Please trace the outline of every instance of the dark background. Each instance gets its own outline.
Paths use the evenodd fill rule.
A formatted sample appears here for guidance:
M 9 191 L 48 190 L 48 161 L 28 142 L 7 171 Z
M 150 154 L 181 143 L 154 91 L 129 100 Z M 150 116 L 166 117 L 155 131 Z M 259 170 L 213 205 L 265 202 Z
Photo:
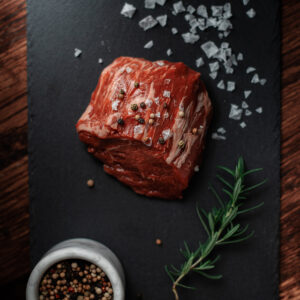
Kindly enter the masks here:
M 257 89 L 257 98 L 250 101 L 264 107 L 264 115 L 249 118 L 247 129 L 241 130 L 237 124 L 227 119 L 229 105 L 223 104 L 223 100 L 234 103 L 240 101 L 244 82 L 236 80 L 240 87 L 234 94 L 212 90 L 214 84 L 204 77 L 216 109 L 214 128 L 223 125 L 229 133 L 226 143 L 209 141 L 203 167 L 194 179 L 186 194 L 184 203 L 169 203 L 156 200 L 143 199 L 105 174 L 94 160 L 85 153 L 84 147 L 78 142 L 73 125 L 87 104 L 100 72 L 97 57 L 103 57 L 106 64 L 119 55 L 143 56 L 150 59 L 166 58 L 165 51 L 168 47 L 167 34 L 162 36 L 163 30 L 168 30 L 169 38 L 177 41 L 172 48 L 175 54 L 171 60 L 182 60 L 194 68 L 194 59 L 203 54 L 199 48 L 183 44 L 179 36 L 174 38 L 169 32 L 170 26 L 165 29 L 155 28 L 145 34 L 137 27 L 138 13 L 132 21 L 119 16 L 120 9 L 111 9 L 107 4 L 80 8 L 73 1 L 71 8 L 64 2 L 48 5 L 42 2 L 29 7 L 29 53 L 31 129 L 32 172 L 33 252 L 35 261 L 51 245 L 64 238 L 81 235 L 94 238 L 104 242 L 114 250 L 122 260 L 128 273 L 128 286 L 135 290 L 142 290 L 146 298 L 164 299 L 153 292 L 163 295 L 168 291 L 168 281 L 161 267 L 166 262 L 181 262 L 177 250 L 184 238 L 192 243 L 197 242 L 199 225 L 193 209 L 198 198 L 208 209 L 212 201 L 206 190 L 207 182 L 211 180 L 217 163 L 233 166 L 238 154 L 243 154 L 250 167 L 263 166 L 269 181 L 262 194 L 257 194 L 255 202 L 264 197 L 266 204 L 257 215 L 249 217 L 258 234 L 247 245 L 231 248 L 228 254 L 224 252 L 220 268 L 226 278 L 216 284 L 218 291 L 234 299 L 245 296 L 240 290 L 231 289 L 231 285 L 236 285 L 244 289 L 248 296 L 266 295 L 275 288 L 270 282 L 276 279 L 275 275 L 277 246 L 273 239 L 277 230 L 277 223 L 279 199 L 278 191 L 270 188 L 278 178 L 279 166 L 278 154 L 279 150 L 279 126 L 278 122 L 279 104 L 279 80 L 278 59 L 279 43 L 277 38 L 262 36 L 263 44 L 260 49 L 252 49 L 251 45 L 244 50 L 239 44 L 234 45 L 235 38 L 242 26 L 237 26 L 229 39 L 233 48 L 245 54 L 247 64 L 258 66 L 259 74 L 268 79 L 268 85 Z M 109 27 L 101 38 L 103 15 L 108 15 L 117 28 L 119 23 L 134 27 L 134 36 L 128 36 L 127 31 Z M 271 27 L 264 34 L 276 33 L 279 24 L 273 20 L 276 14 L 267 15 L 262 10 L 263 17 L 260 24 L 267 22 Z M 218 299 L 217 290 L 201 279 L 201 294 L 212 299 Z M 160 46 L 156 53 L 154 48 L 147 52 L 142 46 L 150 39 L 154 39 Z M 95 177 L 97 187 L 92 191 L 86 190 L 85 179 Z M 84 51 L 80 60 L 73 59 L 73 50 L 76 46 Z M 156 248 L 153 241 L 157 235 L 165 241 L 162 249 Z M 258 288 L 252 289 L 253 295 L 249 295 L 249 286 L 254 284 Z M 107 39 L 108 46 L 102 48 L 100 41 Z M 127 249 L 119 249 L 126 241 Z M 249 28 L 244 24 L 246 32 L 255 28 Z M 83 225 L 89 219 L 91 224 Z M 205 238 L 200 231 L 199 238 Z M 264 65 L 264 61 L 273 63 Z M 147 287 L 152 287 L 149 294 Z M 43 182 L 43 187 L 37 182 Z M 241 20 L 248 21 L 241 16 Z

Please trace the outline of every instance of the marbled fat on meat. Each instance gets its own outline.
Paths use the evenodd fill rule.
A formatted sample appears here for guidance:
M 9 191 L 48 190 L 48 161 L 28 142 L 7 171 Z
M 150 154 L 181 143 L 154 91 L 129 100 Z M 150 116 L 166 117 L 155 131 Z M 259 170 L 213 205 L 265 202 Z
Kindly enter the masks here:
M 151 62 L 144 59 L 128 57 L 119 57 L 110 65 L 104 69 L 100 77 L 96 88 L 92 95 L 90 103 L 76 125 L 80 140 L 88 145 L 88 151 L 103 162 L 105 171 L 130 187 L 137 193 L 152 197 L 171 199 L 182 198 L 182 191 L 188 187 L 188 183 L 194 172 L 194 167 L 200 163 L 204 145 L 204 140 L 211 117 L 212 109 L 211 103 L 204 85 L 200 78 L 200 73 L 188 68 L 185 64 L 162 61 Z M 154 114 L 153 124 L 149 124 L 150 114 Z M 131 104 L 138 104 L 138 110 L 132 110 Z M 137 120 L 136 115 L 145 121 Z M 146 105 L 139 106 L 143 101 Z

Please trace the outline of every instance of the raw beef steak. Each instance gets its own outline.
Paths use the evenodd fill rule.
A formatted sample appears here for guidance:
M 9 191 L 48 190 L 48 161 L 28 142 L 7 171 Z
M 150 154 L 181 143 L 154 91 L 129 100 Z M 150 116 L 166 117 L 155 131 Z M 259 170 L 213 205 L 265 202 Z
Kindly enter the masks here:
M 159 61 L 151 62 L 144 59 L 127 57 L 120 57 L 103 70 L 95 90 L 92 95 L 90 103 L 76 125 L 80 140 L 88 145 L 88 151 L 103 162 L 105 171 L 130 187 L 137 193 L 149 196 L 169 199 L 182 198 L 182 191 L 187 188 L 190 179 L 194 172 L 195 166 L 200 163 L 202 153 L 204 146 L 204 139 L 211 117 L 212 110 L 211 103 L 204 85 L 200 78 L 200 73 L 192 70 L 182 63 L 173 63 L 165 61 Z

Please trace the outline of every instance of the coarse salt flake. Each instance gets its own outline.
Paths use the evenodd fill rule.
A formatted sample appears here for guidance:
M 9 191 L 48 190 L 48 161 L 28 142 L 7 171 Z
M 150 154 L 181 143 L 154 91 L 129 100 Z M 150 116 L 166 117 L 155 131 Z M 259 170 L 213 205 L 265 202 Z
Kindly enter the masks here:
M 260 83 L 261 85 L 265 85 L 267 81 L 267 80 L 263 78 L 264 79 L 260 79 Z
M 243 4 L 246 6 L 248 4 L 250 0 L 242 0 Z
M 167 0 L 156 0 L 156 3 L 160 5 L 160 6 L 164 6 Z
M 153 40 L 151 40 L 147 42 L 144 46 L 145 49 L 149 49 L 153 47 L 154 43 Z
M 156 4 L 156 1 L 154 0 L 145 0 L 144 5 L 145 8 L 148 9 L 154 9 Z
M 143 129 L 143 125 L 138 125 L 134 127 L 134 136 L 136 136 L 142 133 L 143 133 L 144 127 Z
M 200 67 L 204 65 L 204 61 L 202 57 L 198 57 L 200 58 L 196 59 L 195 63 L 196 65 L 196 67 Z
M 172 27 L 171 30 L 172 34 L 174 35 L 178 33 L 178 29 L 174 27 Z
M 197 9 L 197 13 L 198 15 L 204 17 L 202 18 L 207 18 L 208 16 L 207 9 L 205 5 L 199 5 Z
M 171 49 L 169 49 L 171 48 L 167 49 L 166 54 L 169 56 L 171 56 L 173 53 Z
M 225 89 L 225 85 L 223 80 L 219 81 L 219 83 L 217 85 L 218 88 L 221 89 Z
M 221 17 L 223 13 L 223 6 L 213 6 L 215 5 L 211 6 L 212 16 Z
M 231 108 L 229 114 L 229 118 L 235 120 L 239 120 L 241 119 L 243 110 L 238 107 L 237 105 L 233 104 L 231 104 Z
M 159 97 L 155 97 L 157 98 L 154 98 L 154 102 L 158 105 L 159 105 Z
M 200 169 L 198 165 L 197 164 L 194 168 L 195 173 L 196 172 L 199 172 Z
M 236 86 L 236 83 L 233 81 L 228 81 L 227 84 L 227 91 L 231 92 L 235 90 Z
M 247 109 L 249 107 L 246 101 L 242 101 L 241 107 L 244 109 Z
M 211 72 L 213 73 L 209 73 L 209 75 L 212 79 L 216 79 L 216 78 L 218 74 L 218 72 Z
M 98 61 L 98 63 L 102 64 L 103 63 L 103 59 L 101 58 L 99 58 Z
M 221 141 L 222 140 L 226 140 L 226 137 L 217 133 L 213 133 L 211 137 L 212 137 L 212 139 Z
M 255 83 L 253 84 L 259 83 L 260 79 L 259 81 L 259 77 L 257 73 L 253 75 L 255 76 L 252 77 L 251 83 Z
M 187 7 L 187 11 L 191 14 L 193 14 L 196 10 L 192 5 L 188 5 Z
M 246 70 L 247 75 L 248 74 L 255 71 L 257 69 L 253 67 L 248 67 Z
M 149 107 L 151 107 L 153 102 L 151 101 L 153 100 L 147 99 L 146 98 L 145 104 Z
M 183 12 L 186 10 L 184 6 L 182 1 L 179 1 L 173 4 L 173 8 L 176 15 L 177 14 Z
M 245 128 L 247 126 L 245 122 L 241 122 L 240 125 L 241 128 Z
M 135 12 L 136 12 L 136 7 L 131 4 L 125 3 L 120 13 L 122 13 L 120 14 L 126 17 L 131 18 L 132 18 Z
M 166 129 L 162 131 L 162 136 L 165 141 L 172 137 L 173 135 L 170 129 Z
M 125 69 L 128 74 L 132 72 L 134 70 L 132 68 L 128 67 L 125 68 Z
M 208 58 L 210 58 L 217 54 L 219 49 L 218 48 L 215 44 L 214 42 L 210 41 L 207 42 L 201 45 L 202 50 L 204 51 Z
M 263 108 L 262 107 L 258 107 L 256 110 L 257 113 L 261 114 L 263 112 Z
M 118 110 L 118 106 L 120 102 L 119 100 L 116 100 L 112 102 L 112 110 L 117 111 Z
M 162 15 L 160 16 L 159 16 L 155 19 L 158 21 L 160 25 L 160 26 L 165 27 L 167 23 L 167 15 Z
M 244 98 L 247 99 L 250 95 L 252 92 L 251 90 L 245 90 L 244 93 Z
M 188 43 L 193 44 L 199 40 L 200 38 L 200 36 L 199 35 L 188 32 L 187 32 L 183 34 L 182 33 L 182 37 L 185 43 Z
M 78 57 L 82 54 L 82 50 L 81 50 L 77 48 L 75 48 L 74 51 L 74 57 Z
M 211 62 L 213 63 L 209 63 L 210 72 L 214 72 L 219 70 L 219 62 Z
M 145 31 L 146 31 L 152 28 L 158 24 L 157 20 L 156 20 L 150 15 L 149 15 L 143 19 L 139 21 L 139 26 Z
M 170 95 L 170 91 L 164 90 L 163 95 L 164 97 L 168 97 L 169 99 Z
M 226 132 L 226 130 L 222 127 L 221 127 L 217 129 L 217 132 L 221 134 L 225 134 Z
M 245 13 L 247 14 L 249 18 L 254 18 L 256 14 L 255 10 L 252 8 L 250 9 Z
M 237 56 L 237 60 L 240 61 L 244 60 L 243 59 L 243 54 L 241 53 L 240 52 Z
M 249 109 L 246 109 L 245 112 L 245 116 L 249 116 L 253 114 L 252 113 Z

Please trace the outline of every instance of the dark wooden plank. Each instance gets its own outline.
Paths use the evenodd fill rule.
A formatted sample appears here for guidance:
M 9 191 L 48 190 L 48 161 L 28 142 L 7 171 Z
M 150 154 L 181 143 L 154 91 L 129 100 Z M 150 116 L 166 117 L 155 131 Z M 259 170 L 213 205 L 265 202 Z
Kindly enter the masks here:
M 29 272 L 29 234 L 27 152 L 27 114 L 26 79 L 26 29 L 25 25 L 26 9 L 25 0 L 7 0 L 0 2 L 0 135 L 1 142 L 0 151 L 0 266 L 2 271 L 0 275 L 0 283 L 8 282 L 20 277 Z M 282 63 L 283 67 L 282 80 L 282 145 L 281 152 L 282 156 L 281 169 L 282 178 L 281 183 L 282 194 L 281 199 L 281 225 L 280 272 L 281 276 L 280 293 L 282 299 L 300 299 L 300 208 L 298 204 L 300 199 L 300 119 L 298 115 L 300 108 L 300 103 L 297 99 L 300 92 L 300 2 L 296 0 L 285 0 L 282 5 Z

